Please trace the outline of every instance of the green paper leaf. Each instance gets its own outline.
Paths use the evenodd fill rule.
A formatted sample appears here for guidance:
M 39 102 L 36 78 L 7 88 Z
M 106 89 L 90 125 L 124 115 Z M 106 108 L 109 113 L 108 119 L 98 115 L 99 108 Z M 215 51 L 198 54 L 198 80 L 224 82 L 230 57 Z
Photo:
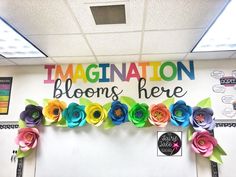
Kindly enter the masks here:
M 205 108 L 211 108 L 211 100 L 209 96 L 208 98 L 204 99 L 197 104 L 198 107 Z
M 123 96 L 120 97 L 121 102 L 125 103 L 126 104 L 131 108 L 132 107 L 136 104 L 136 101 L 133 99 L 129 97 Z
M 103 128 L 105 129 L 109 129 L 114 127 L 116 125 L 113 124 L 111 119 L 109 118 L 107 118 L 105 122 L 103 124 Z
M 162 103 L 168 108 L 170 107 L 170 105 L 174 104 L 174 97 L 170 97 L 172 98 L 169 98 L 163 101 Z
M 42 122 L 42 125 L 47 126 L 51 125 L 55 122 L 51 121 L 50 121 L 45 118 L 44 118 Z
M 224 163 L 223 162 L 221 158 L 221 155 L 218 150 L 217 151 L 215 147 L 212 154 L 209 158 L 210 160 L 220 164 Z
M 63 118 L 61 118 L 56 124 L 56 126 L 61 127 L 67 127 L 67 124 L 65 119 Z
M 154 126 L 147 120 L 144 126 L 145 127 L 149 127 Z
M 25 102 L 26 105 L 30 105 L 29 104 L 37 106 L 40 105 L 38 103 L 30 99 L 26 99 Z
M 214 148 L 222 155 L 228 155 L 226 153 L 220 145 L 219 144 Z
M 17 158 L 22 158 L 26 157 L 31 154 L 32 150 L 33 149 L 27 150 L 29 151 L 24 152 L 19 149 L 17 151 L 16 157 L 17 155 Z
M 80 98 L 79 101 L 80 104 L 86 106 L 90 105 L 91 104 L 93 103 L 89 100 L 85 98 Z
M 188 141 L 191 141 L 192 139 L 192 135 L 194 132 L 194 130 L 192 126 L 189 126 L 187 130 L 187 137 Z
M 50 100 L 51 99 L 43 99 L 43 106 L 46 106 Z
M 19 128 L 25 128 L 26 126 L 25 122 L 22 120 L 20 118 L 18 122 Z
M 113 103 L 105 103 L 107 104 L 103 105 L 103 108 L 107 110 L 105 111 L 109 111 L 110 107 L 111 109 L 111 104 Z

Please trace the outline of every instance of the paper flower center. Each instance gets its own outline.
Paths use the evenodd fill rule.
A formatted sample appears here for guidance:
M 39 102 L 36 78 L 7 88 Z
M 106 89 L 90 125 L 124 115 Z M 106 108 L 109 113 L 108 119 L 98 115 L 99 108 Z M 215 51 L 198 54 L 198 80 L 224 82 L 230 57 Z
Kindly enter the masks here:
M 158 119 L 158 120 L 162 118 L 162 113 L 160 112 L 155 112 L 154 116 Z
M 196 116 L 196 120 L 199 124 L 200 123 L 204 122 L 204 118 L 205 118 L 203 114 L 199 114 Z
M 175 114 L 177 117 L 182 117 L 183 116 L 183 112 L 181 110 L 177 110 L 176 109 Z
M 31 134 L 26 134 L 25 136 L 25 140 L 29 142 L 32 141 L 33 137 L 33 135 Z
M 73 115 L 73 117 L 78 117 L 79 115 L 79 113 L 78 112 L 74 112 Z
M 95 118 L 99 118 L 101 115 L 100 111 L 95 111 L 93 115 Z
M 60 114 L 59 113 L 59 109 L 57 108 L 53 110 L 53 114 L 56 115 Z
M 32 113 L 32 118 L 35 119 L 39 117 L 39 112 L 37 111 Z
M 114 111 L 115 116 L 120 117 L 124 114 L 123 113 L 121 109 L 119 108 Z
M 137 118 L 141 118 L 143 116 L 143 112 L 141 111 L 137 111 L 135 114 L 135 115 Z
M 204 140 L 200 140 L 199 143 L 200 145 L 204 145 L 205 143 L 205 141 Z

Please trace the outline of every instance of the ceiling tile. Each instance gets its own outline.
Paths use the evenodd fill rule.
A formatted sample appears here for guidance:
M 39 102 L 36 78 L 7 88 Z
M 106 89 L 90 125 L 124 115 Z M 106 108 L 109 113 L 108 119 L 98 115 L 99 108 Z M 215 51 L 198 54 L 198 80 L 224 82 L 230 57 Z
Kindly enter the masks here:
M 65 56 L 88 56 L 92 55 L 92 54 L 89 48 L 82 35 L 35 35 L 27 37 L 40 49 L 47 55 L 50 57 Z
M 203 34 L 204 30 L 197 29 L 195 30 L 187 30 L 167 31 L 153 31 L 145 32 L 144 34 L 143 53 L 151 54 L 162 53 L 186 53 L 191 51 L 194 46 Z
M 53 60 L 57 63 L 61 63 L 59 64 L 66 63 L 96 63 L 96 60 L 94 56 L 86 56 L 82 57 L 53 57 Z
M 131 62 L 138 61 L 139 59 L 139 55 L 122 55 L 124 56 L 120 55 L 122 56 L 97 56 L 98 61 L 102 63 L 114 63 L 127 62 Z
M 142 61 L 157 61 L 172 60 L 183 60 L 187 53 L 180 53 L 176 54 L 143 54 L 141 60 Z
M 144 4 L 144 0 L 135 0 L 129 1 L 125 0 L 115 1 L 104 0 L 100 1 L 99 0 L 95 1 L 81 0 L 80 1 L 76 0 L 68 0 L 69 4 L 71 8 L 78 20 L 82 28 L 84 33 L 114 32 L 135 31 L 140 30 L 142 29 L 143 15 Z M 96 25 L 94 19 L 90 10 L 90 6 L 94 6 L 115 5 L 121 5 L 119 4 L 123 4 L 125 5 L 126 13 L 126 24 L 104 25 Z
M 187 60 L 191 59 L 195 60 L 208 59 L 226 59 L 233 55 L 234 52 L 232 51 L 222 51 L 224 52 L 220 51 L 222 52 L 218 51 L 220 52 L 203 52 L 189 53 L 186 57 Z
M 26 0 L 1 0 L 0 7 L 0 16 L 6 20 L 20 32 L 24 35 L 37 34 L 54 34 L 75 33 L 80 33 L 77 23 L 72 17 L 71 13 L 63 0 L 42 0 L 38 1 Z
M 137 32 L 133 33 L 127 33 L 99 34 L 92 34 L 86 35 L 90 44 L 96 55 L 118 55 L 135 54 L 139 54 L 141 38 L 141 32 Z
M 14 63 L 9 61 L 9 60 L 3 58 L 2 59 L 0 55 L 0 66 L 14 65 L 16 65 Z
M 9 61 L 11 61 L 17 64 L 18 65 L 37 65 L 50 64 L 54 64 L 55 62 L 49 58 L 18 58 L 16 59 L 9 59 Z
M 148 0 L 148 8 L 145 27 L 145 30 L 164 29 L 175 29 L 198 28 L 205 28 L 209 26 L 214 20 L 225 6 L 229 0 L 195 0 L 197 1 L 189 0 L 177 0 L 179 1 L 173 0 Z

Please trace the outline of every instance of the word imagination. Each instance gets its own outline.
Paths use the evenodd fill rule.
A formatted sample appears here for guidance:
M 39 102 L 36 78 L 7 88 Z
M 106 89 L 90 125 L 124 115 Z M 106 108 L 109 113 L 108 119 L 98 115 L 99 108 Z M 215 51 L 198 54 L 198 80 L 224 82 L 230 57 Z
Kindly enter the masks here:
M 64 67 L 61 65 L 45 65 L 45 69 L 47 72 L 47 79 L 43 81 L 46 84 L 50 84 L 55 83 L 56 79 L 61 79 L 64 83 L 69 77 L 72 81 L 74 83 L 81 81 L 85 83 L 87 82 L 91 83 L 104 82 L 114 82 L 116 77 L 119 81 L 129 81 L 133 78 L 139 80 L 140 78 L 144 78 L 150 81 L 172 81 L 176 79 L 181 81 L 183 78 L 183 72 L 189 79 L 193 80 L 195 79 L 194 70 L 194 65 L 193 61 L 189 61 L 189 67 L 184 65 L 183 63 L 179 61 L 176 63 L 169 61 L 165 62 L 151 62 L 133 63 L 111 64 L 106 63 L 104 64 L 91 64 L 87 65 L 78 64 L 76 65 L 70 64 Z M 170 72 L 166 72 L 167 69 Z
M 81 88 L 80 84 L 93 83 L 105 83 L 110 82 L 114 83 L 125 82 L 130 82 L 132 78 L 132 80 L 137 80 L 137 86 L 132 89 L 137 90 L 139 99 L 140 98 L 160 97 L 162 94 L 169 98 L 174 97 L 183 97 L 187 92 L 182 87 L 178 86 L 170 88 L 166 88 L 158 84 L 158 81 L 164 81 L 169 82 L 175 80 L 181 81 L 184 77 L 194 81 L 195 78 L 193 61 L 189 61 L 188 66 L 179 61 L 180 62 L 174 62 L 168 61 L 166 62 L 151 62 L 133 63 L 111 64 L 106 63 L 104 64 L 91 64 L 87 65 L 77 64 L 76 65 L 70 64 L 66 66 L 60 65 L 45 65 L 45 69 L 47 72 L 47 79 L 43 81 L 46 84 L 54 84 L 54 88 L 53 95 L 54 98 L 60 98 L 64 95 L 68 98 L 77 98 L 86 97 L 90 98 L 95 96 L 98 97 L 104 96 L 106 98 L 111 98 L 114 100 L 118 100 L 120 95 L 122 94 L 123 90 L 116 85 L 106 87 L 98 85 L 85 88 Z M 151 88 L 146 85 L 147 81 L 156 81 L 157 85 Z

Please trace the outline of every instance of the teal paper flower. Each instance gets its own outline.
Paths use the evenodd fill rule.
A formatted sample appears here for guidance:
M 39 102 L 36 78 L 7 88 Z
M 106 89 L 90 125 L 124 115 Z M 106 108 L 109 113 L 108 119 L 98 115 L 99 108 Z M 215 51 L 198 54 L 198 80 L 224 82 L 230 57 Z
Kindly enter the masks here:
M 85 106 L 77 104 L 78 103 L 70 103 L 69 105 L 62 113 L 63 118 L 66 120 L 68 127 L 72 128 L 75 127 L 80 126 L 84 126 L 86 123 L 86 119 Z

